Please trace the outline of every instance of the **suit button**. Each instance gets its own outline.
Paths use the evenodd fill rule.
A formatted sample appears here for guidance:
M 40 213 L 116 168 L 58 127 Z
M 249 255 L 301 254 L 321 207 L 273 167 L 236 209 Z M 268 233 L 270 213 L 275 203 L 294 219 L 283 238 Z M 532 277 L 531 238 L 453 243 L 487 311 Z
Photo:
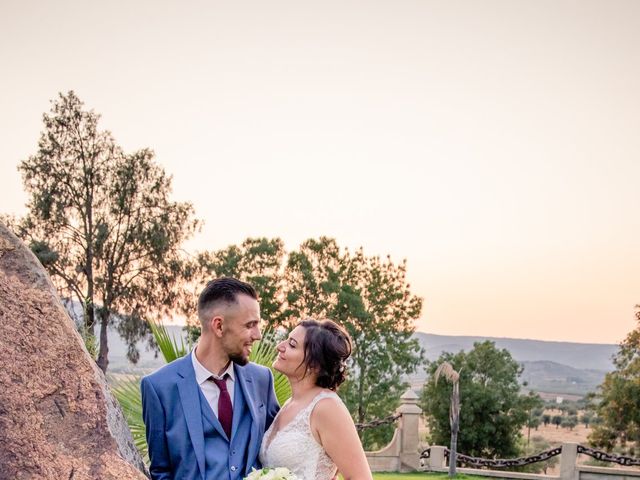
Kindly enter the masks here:
M 231 466 L 230 470 L 233 472 L 235 472 L 237 468 L 236 466 Z
M 231 452 L 232 455 L 235 455 L 236 453 L 235 449 L 234 451 Z

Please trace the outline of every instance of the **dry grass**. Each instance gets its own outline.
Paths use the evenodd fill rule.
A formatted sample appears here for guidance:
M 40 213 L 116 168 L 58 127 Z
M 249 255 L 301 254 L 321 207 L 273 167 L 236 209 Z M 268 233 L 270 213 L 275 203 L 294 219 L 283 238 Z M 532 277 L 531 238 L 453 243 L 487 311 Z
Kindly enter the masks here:
M 586 428 L 582 423 L 571 429 L 564 428 L 549 424 L 548 426 L 540 425 L 537 430 L 533 429 L 531 431 L 531 436 L 541 436 L 553 446 L 559 445 L 565 442 L 573 442 L 585 445 L 587 444 L 587 437 L 591 432 L 592 428 Z M 525 427 L 522 431 L 524 437 L 526 438 L 527 430 Z
M 541 425 L 537 429 L 531 429 L 531 437 L 537 436 L 541 436 L 554 447 L 565 442 L 574 442 L 586 445 L 588 436 L 593 429 L 587 428 L 583 424 L 579 424 L 572 429 L 563 428 L 550 424 L 546 426 Z M 419 434 L 421 439 L 425 439 L 428 433 L 428 428 L 425 424 L 424 419 L 421 419 L 419 426 Z M 522 433 L 525 439 L 527 435 L 527 428 L 523 428 Z

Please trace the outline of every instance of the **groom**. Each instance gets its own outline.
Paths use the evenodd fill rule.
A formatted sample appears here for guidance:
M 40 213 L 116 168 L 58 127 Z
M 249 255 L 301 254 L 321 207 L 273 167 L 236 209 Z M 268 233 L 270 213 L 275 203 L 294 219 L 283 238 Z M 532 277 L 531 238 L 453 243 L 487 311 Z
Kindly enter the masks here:
M 141 383 L 143 413 L 150 460 L 150 473 L 153 480 L 238 480 L 247 475 L 253 467 L 260 467 L 257 458 L 264 432 L 268 428 L 279 408 L 274 392 L 272 375 L 269 369 L 250 363 L 248 359 L 252 343 L 261 338 L 259 326 L 260 314 L 256 291 L 251 285 L 233 278 L 220 278 L 208 283 L 200 295 L 198 303 L 198 312 L 202 333 L 197 345 L 190 354 L 167 365 L 143 379 Z

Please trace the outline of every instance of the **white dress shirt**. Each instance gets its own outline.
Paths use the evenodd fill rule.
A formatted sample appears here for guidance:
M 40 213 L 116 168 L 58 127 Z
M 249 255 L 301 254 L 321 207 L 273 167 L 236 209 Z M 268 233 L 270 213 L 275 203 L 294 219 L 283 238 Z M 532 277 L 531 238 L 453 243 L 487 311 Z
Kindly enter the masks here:
M 208 379 L 212 376 L 217 379 L 221 379 L 227 374 L 226 384 L 233 407 L 235 384 L 235 376 L 233 362 L 230 361 L 226 369 L 221 376 L 211 372 L 202 365 L 196 358 L 197 345 L 191 356 L 197 382 L 200 388 L 216 417 L 218 417 L 218 403 L 220 390 L 214 382 Z

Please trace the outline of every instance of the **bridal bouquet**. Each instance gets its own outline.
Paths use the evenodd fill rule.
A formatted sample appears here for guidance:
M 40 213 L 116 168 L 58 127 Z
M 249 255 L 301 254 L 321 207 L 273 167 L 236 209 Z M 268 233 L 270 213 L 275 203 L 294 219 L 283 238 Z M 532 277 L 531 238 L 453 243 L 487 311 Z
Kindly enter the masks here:
M 257 470 L 253 469 L 253 471 L 243 480 L 299 480 L 288 468 L 282 467 L 278 467 L 276 468 L 265 468 Z

